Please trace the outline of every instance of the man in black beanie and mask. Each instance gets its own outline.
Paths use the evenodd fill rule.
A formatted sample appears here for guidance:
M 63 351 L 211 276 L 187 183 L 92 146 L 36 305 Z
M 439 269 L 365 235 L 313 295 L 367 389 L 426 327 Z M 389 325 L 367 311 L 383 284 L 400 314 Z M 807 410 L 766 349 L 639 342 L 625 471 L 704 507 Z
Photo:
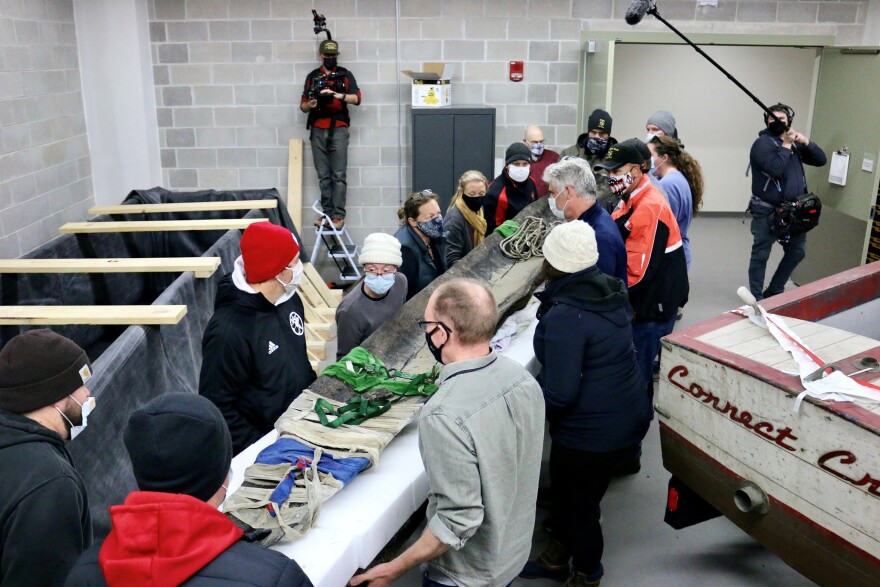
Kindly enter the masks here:
M 110 507 L 112 529 L 104 542 L 87 550 L 76 564 L 67 581 L 68 586 L 121 586 L 132 587 L 163 584 L 197 586 L 221 583 L 225 585 L 268 585 L 312 586 L 297 563 L 281 554 L 242 540 L 243 532 L 217 509 L 226 497 L 232 457 L 231 437 L 222 414 L 210 400 L 192 393 L 169 393 L 153 399 L 131 415 L 123 437 L 139 489 L 129 494 L 124 504 Z
M 592 169 L 605 157 L 610 147 L 617 144 L 617 140 L 611 137 L 612 118 L 608 112 L 597 108 L 590 115 L 588 121 L 588 132 L 581 134 L 578 138 L 576 144 L 562 151 L 559 157 L 576 157 L 586 160 Z M 607 180 L 607 172 L 603 170 L 594 170 L 597 187 L 597 202 L 605 208 L 607 212 L 611 213 L 619 199 L 612 196 Z
M 60 585 L 80 554 L 92 541 L 92 527 L 86 488 L 64 444 L 85 428 L 87 416 L 95 402 L 85 384 L 91 377 L 91 366 L 85 351 L 74 342 L 50 330 L 37 329 L 27 331 L 11 339 L 0 352 L 0 498 L 0 584 L 14 586 Z

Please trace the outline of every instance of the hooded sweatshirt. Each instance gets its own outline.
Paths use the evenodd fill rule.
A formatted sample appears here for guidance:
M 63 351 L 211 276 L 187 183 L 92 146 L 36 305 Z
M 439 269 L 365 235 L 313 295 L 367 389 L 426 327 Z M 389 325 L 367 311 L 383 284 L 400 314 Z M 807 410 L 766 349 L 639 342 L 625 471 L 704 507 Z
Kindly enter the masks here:
M 246 281 L 240 256 L 232 272 L 222 278 L 218 285 L 214 314 L 206 328 L 202 344 L 203 359 L 198 392 L 217 405 L 229 426 L 235 455 L 239 453 L 271 430 L 277 420 L 297 396 L 315 380 L 316 376 L 308 360 L 304 327 L 304 308 L 298 294 L 284 295 L 272 305 L 263 294 L 255 292 Z
M 0 410 L 0 584 L 14 586 L 43 586 L 60 585 L 79 556 L 92 542 L 92 528 L 86 488 L 76 469 L 61 437 L 53 431 L 24 416 Z
M 594 266 L 552 281 L 544 291 L 534 294 L 542 302 L 537 314 L 539 320 L 534 337 L 535 355 L 541 365 L 538 380 L 543 390 L 551 439 L 556 443 L 573 449 L 594 452 L 608 452 L 634 446 L 640 442 L 648 428 L 652 409 L 641 378 L 632 342 L 632 310 L 629 305 L 626 287 L 620 280 L 606 275 Z
M 294 587 L 311 585 L 296 562 L 279 553 L 239 540 L 244 533 L 222 513 L 208 504 L 188 495 L 154 492 L 135 491 L 128 496 L 124 504 L 110 507 L 112 529 L 105 541 L 85 552 L 71 573 L 66 586 L 152 587 L 199 586 L 203 585 L 250 586 L 288 585 Z

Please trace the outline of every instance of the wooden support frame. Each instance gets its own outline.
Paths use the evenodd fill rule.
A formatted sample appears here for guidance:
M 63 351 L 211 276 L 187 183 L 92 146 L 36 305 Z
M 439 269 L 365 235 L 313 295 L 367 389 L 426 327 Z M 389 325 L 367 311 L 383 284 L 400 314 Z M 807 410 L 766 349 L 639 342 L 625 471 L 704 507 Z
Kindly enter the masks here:
M 196 278 L 207 278 L 214 274 L 220 265 L 220 257 L 164 257 L 162 258 L 107 258 L 85 259 L 0 259 L 0 273 L 90 273 L 159 272 L 193 272 Z
M 302 218 L 302 190 L 303 168 L 303 157 L 304 141 L 301 139 L 290 139 L 289 144 L 288 177 L 287 188 L 287 204 L 288 212 L 296 228 L 301 232 L 303 231 Z
M 245 229 L 251 224 L 258 222 L 269 222 L 267 218 L 258 218 L 254 219 L 198 220 L 130 221 L 108 222 L 78 222 L 66 223 L 59 228 L 60 233 L 90 233 L 176 231 Z
M 304 275 L 309 282 L 327 306 L 335 309 L 339 304 L 341 300 L 341 295 L 335 295 L 338 290 L 332 290 L 327 286 L 314 266 L 310 263 L 304 263 Z
M 174 212 L 230 211 L 231 210 L 274 209 L 278 208 L 278 199 L 222 201 L 190 202 L 151 204 L 140 204 L 105 206 L 97 206 L 89 208 L 88 213 L 92 215 L 106 214 L 111 215 L 144 214 Z
M 78 324 L 101 325 L 147 325 L 178 324 L 188 311 L 186 305 L 103 305 L 81 306 L 26 306 L 0 306 L 0 325 L 59 325 Z

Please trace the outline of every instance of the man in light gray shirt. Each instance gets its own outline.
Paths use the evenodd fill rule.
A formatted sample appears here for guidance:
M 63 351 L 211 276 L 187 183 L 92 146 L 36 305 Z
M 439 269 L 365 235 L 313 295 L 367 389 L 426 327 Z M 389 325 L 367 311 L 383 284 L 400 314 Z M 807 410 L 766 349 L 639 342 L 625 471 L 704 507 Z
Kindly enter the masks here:
M 430 487 L 426 529 L 416 543 L 395 559 L 350 580 L 350 586 L 369 582 L 370 587 L 389 585 L 409 569 L 426 562 L 424 585 L 445 585 L 475 587 L 498 587 L 511 583 L 528 558 L 533 527 L 544 430 L 544 404 L 539 384 L 517 363 L 492 351 L 488 344 L 498 320 L 496 303 L 490 291 L 479 281 L 460 279 L 441 284 L 429 299 L 422 325 L 429 350 L 444 366 L 438 379 L 439 389 L 427 403 L 419 418 L 419 444 Z

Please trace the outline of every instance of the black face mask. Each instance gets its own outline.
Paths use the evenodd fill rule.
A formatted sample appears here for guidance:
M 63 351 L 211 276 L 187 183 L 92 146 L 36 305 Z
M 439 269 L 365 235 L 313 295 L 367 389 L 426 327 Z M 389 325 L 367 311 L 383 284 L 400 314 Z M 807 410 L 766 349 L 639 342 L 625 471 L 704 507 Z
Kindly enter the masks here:
M 432 342 L 432 334 L 438 329 L 443 327 L 437 325 L 434 329 L 429 332 L 425 333 L 426 342 L 429 349 L 436 361 L 442 364 L 445 364 L 442 359 L 442 350 L 446 343 L 445 342 L 438 347 Z
M 485 196 L 473 197 L 463 196 L 466 206 L 471 210 L 475 212 L 479 211 L 482 206 L 484 202 Z
M 337 57 L 323 57 L 323 65 L 326 69 L 330 70 L 334 69 L 337 65 Z
M 769 122 L 768 127 L 770 133 L 776 136 L 782 135 L 788 128 L 785 124 L 780 121 L 774 119 Z

